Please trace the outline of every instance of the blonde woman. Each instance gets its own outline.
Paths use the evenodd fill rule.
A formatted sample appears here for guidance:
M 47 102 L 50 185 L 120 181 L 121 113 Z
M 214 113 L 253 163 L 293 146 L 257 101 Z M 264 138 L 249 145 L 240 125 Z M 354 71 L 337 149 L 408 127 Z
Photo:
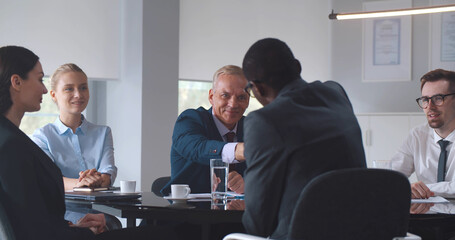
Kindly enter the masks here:
M 50 79 L 51 85 L 50 95 L 57 106 L 59 110 L 59 116 L 55 121 L 35 131 L 32 137 L 32 139 L 56 164 L 62 171 L 65 190 L 70 190 L 76 187 L 88 186 L 89 187 L 105 187 L 109 186 L 114 182 L 117 171 L 114 162 L 113 143 L 111 131 L 109 127 L 96 125 L 87 121 L 82 113 L 87 106 L 90 97 L 88 84 L 86 74 L 75 64 L 69 63 L 61 66 L 54 72 Z

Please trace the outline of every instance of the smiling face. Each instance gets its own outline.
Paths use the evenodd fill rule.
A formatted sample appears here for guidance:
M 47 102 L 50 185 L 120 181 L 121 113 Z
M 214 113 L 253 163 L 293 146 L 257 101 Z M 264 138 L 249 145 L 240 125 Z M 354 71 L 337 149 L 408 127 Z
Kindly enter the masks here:
M 214 114 L 227 128 L 231 130 L 235 127 L 236 123 L 240 120 L 249 104 L 249 96 L 244 89 L 247 84 L 247 80 L 242 76 L 236 75 L 220 74 L 213 88 L 209 92 L 209 100 L 212 106 Z
M 444 98 L 444 102 L 441 106 L 437 106 L 433 104 L 431 99 L 427 108 L 423 109 L 427 117 L 428 122 L 430 127 L 434 128 L 438 134 L 442 137 L 446 137 L 451 132 L 455 129 L 455 100 L 453 95 Z M 422 96 L 429 97 L 439 94 L 447 94 L 452 93 L 450 86 L 450 82 L 443 79 L 438 81 L 430 82 L 426 82 L 422 89 Z
M 32 70 L 27 74 L 27 79 L 23 79 L 16 75 L 18 81 L 20 81 L 20 90 L 18 95 L 14 104 L 19 107 L 20 107 L 22 112 L 32 112 L 40 110 L 40 105 L 42 101 L 42 95 L 47 93 L 47 90 L 43 83 L 43 79 L 44 73 L 40 62 L 38 61 Z
M 58 81 L 54 89 L 49 92 L 52 98 L 57 105 L 61 114 L 75 114 L 80 115 L 85 109 L 88 103 L 89 99 L 89 90 L 88 86 L 87 77 L 81 72 L 77 72 L 72 71 L 61 73 L 58 77 Z

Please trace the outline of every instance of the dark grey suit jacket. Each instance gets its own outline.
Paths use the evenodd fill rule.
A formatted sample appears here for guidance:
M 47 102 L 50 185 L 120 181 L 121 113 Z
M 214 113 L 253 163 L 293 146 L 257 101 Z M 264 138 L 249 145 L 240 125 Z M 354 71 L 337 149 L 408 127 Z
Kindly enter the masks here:
M 87 228 L 69 227 L 68 222 L 64 220 L 65 206 L 62 174 L 60 170 L 44 152 L 21 131 L 4 116 L 0 115 L 0 200 L 6 211 L 17 240 L 28 239 L 72 239 L 76 240 L 89 239 L 94 239 L 94 234 Z
M 307 183 L 317 176 L 328 171 L 346 168 L 366 168 L 360 128 L 347 95 L 339 84 L 332 82 L 323 83 L 319 82 L 307 83 L 302 80 L 296 80 L 285 86 L 274 101 L 263 108 L 249 114 L 245 120 L 245 154 L 247 166 L 245 173 L 245 194 L 246 208 L 243 218 L 243 223 L 248 233 L 261 236 L 269 236 L 273 239 L 286 239 L 291 219 L 297 198 Z

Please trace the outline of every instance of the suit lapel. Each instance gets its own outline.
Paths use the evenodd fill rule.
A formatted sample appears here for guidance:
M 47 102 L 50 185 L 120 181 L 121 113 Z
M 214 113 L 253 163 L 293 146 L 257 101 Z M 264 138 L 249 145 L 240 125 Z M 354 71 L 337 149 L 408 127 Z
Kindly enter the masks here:
M 50 177 L 54 180 L 58 187 L 58 189 L 62 196 L 64 195 L 63 176 L 60 170 L 55 164 L 49 157 L 46 153 L 45 153 L 30 139 L 27 136 L 23 135 L 27 138 L 29 146 L 29 148 L 39 161 L 39 162 L 47 172 Z
M 218 130 L 214 121 L 212 112 L 212 108 L 209 108 L 209 110 L 206 110 L 204 114 L 205 116 L 204 120 L 203 118 L 204 123 L 207 127 L 207 129 L 209 136 L 210 139 L 221 141 L 224 141 Z
M 243 129 L 244 131 L 243 126 L 244 118 L 246 117 L 242 116 L 243 117 L 239 120 L 237 128 L 237 141 L 239 142 L 241 142 L 245 141 L 243 139 Z
M 37 161 L 54 181 L 62 197 L 64 194 L 64 189 L 62 175 L 60 170 L 50 158 L 24 133 L 18 128 L 8 120 L 2 116 L 2 120 L 6 123 L 5 126 L 11 130 L 13 134 L 21 138 L 26 145 L 27 143 L 27 148 L 23 148 L 30 150 L 33 155 Z
M 207 109 L 203 114 L 203 120 L 205 125 L 207 126 L 207 130 L 209 135 L 211 139 L 220 141 L 224 141 L 217 128 L 213 118 L 214 117 L 212 113 L 212 108 Z M 243 142 L 243 128 L 244 116 L 242 116 L 238 123 L 236 137 L 237 135 L 237 141 L 239 142 Z

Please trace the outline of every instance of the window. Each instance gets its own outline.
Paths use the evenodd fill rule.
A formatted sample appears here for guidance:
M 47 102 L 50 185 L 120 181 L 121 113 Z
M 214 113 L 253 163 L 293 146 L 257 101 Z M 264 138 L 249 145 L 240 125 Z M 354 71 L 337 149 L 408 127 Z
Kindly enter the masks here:
M 44 126 L 48 123 L 54 122 L 58 115 L 58 110 L 56 104 L 52 100 L 49 93 L 43 95 L 43 100 L 41 104 L 41 109 L 37 112 L 31 112 L 33 113 L 26 112 L 21 122 L 20 127 L 21 130 L 28 135 L 30 135 L 37 129 Z M 49 92 L 50 88 L 50 79 L 47 77 L 43 79 L 46 87 Z
M 201 106 L 207 109 L 211 107 L 211 105 L 208 99 L 208 93 L 212 86 L 212 81 L 205 81 L 183 80 L 179 80 L 179 97 L 178 110 L 179 114 L 185 110 L 191 108 L 195 109 Z M 259 109 L 263 106 L 254 98 L 250 98 L 249 106 L 244 113 L 245 117 L 249 112 Z

